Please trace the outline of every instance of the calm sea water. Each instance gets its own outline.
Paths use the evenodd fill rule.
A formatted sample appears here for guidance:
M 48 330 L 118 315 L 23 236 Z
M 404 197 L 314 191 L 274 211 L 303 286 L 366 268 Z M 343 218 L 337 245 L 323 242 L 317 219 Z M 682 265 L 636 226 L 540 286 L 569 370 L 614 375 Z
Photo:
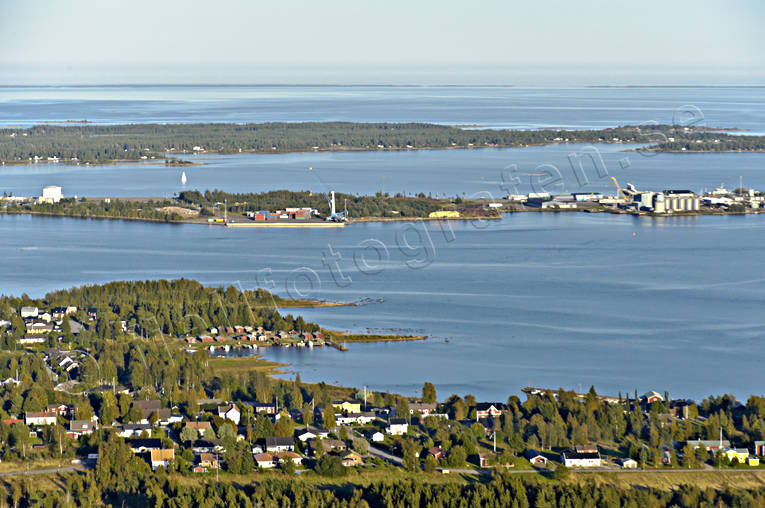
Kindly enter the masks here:
M 67 196 L 171 196 L 183 190 L 219 189 L 234 192 L 257 192 L 279 189 L 323 191 L 325 186 L 340 192 L 370 194 L 380 191 L 409 194 L 423 192 L 439 196 L 503 196 L 510 192 L 527 192 L 531 191 L 572 192 L 593 191 L 615 193 L 615 188 L 609 177 L 615 175 L 622 185 L 630 181 L 642 189 L 689 188 L 697 192 L 714 189 L 722 183 L 728 188 L 736 188 L 742 176 L 746 186 L 765 190 L 765 154 L 658 154 L 647 156 L 634 152 L 623 152 L 629 145 L 562 145 L 516 149 L 437 150 L 386 152 L 321 153 L 213 156 L 209 155 L 189 156 L 205 165 L 169 168 L 161 164 L 126 164 L 91 167 L 44 163 L 27 166 L 0 166 L 0 192 L 37 196 L 44 185 L 61 185 Z M 573 171 L 571 154 L 582 156 L 585 180 Z M 551 171 L 555 168 L 560 179 L 553 182 L 549 177 L 526 176 Z M 595 154 L 603 163 L 595 166 L 588 154 Z M 323 184 L 318 183 L 307 170 L 310 165 Z M 187 185 L 181 185 L 181 172 L 187 175 Z
M 288 363 L 308 381 L 324 380 L 414 394 L 426 379 L 435 382 L 441 396 L 469 393 L 502 400 L 525 384 L 586 389 L 591 384 L 605 393 L 655 389 L 693 398 L 726 391 L 742 396 L 762 392 L 763 286 L 764 217 L 697 217 L 654 219 L 592 214 L 516 214 L 488 224 L 459 223 L 444 231 L 435 224 L 361 224 L 338 230 L 238 230 L 204 226 L 0 216 L 0 293 L 40 296 L 56 288 L 121 279 L 194 277 L 206 284 L 269 288 L 281 294 L 341 300 L 383 299 L 381 303 L 352 307 L 300 310 L 301 314 L 330 328 L 377 332 L 399 331 L 429 335 L 423 342 L 353 345 L 345 354 L 334 350 L 270 350 L 266 357 Z M 585 89 L 301 87 L 63 88 L 0 88 L 0 124 L 28 125 L 44 121 L 87 120 L 105 123 L 139 122 L 308 120 L 421 121 L 506 127 L 599 127 L 648 121 L 669 122 L 678 106 L 696 105 L 707 124 L 765 132 L 765 91 L 759 89 Z M 625 146 L 594 146 L 603 159 L 607 175 L 586 164 L 587 183 L 574 179 L 568 155 L 594 150 L 577 144 L 525 149 L 449 150 L 377 153 L 199 156 L 206 164 L 187 168 L 187 189 L 219 188 L 231 191 L 260 191 L 277 188 L 320 190 L 305 169 L 312 165 L 328 188 L 351 193 L 387 192 L 503 195 L 501 172 L 519 176 L 521 193 L 530 190 L 529 177 L 542 164 L 555 165 L 564 183 L 553 190 L 606 190 L 609 175 L 647 189 L 733 187 L 743 175 L 745 185 L 765 189 L 765 157 L 761 154 L 659 154 L 652 158 L 620 151 Z M 43 185 L 61 184 L 66 195 L 170 196 L 182 189 L 179 168 L 142 164 L 94 167 L 42 165 L 0 168 L 0 192 L 37 195 Z M 321 262 L 330 251 L 339 254 L 341 274 Z
M 270 350 L 265 357 L 290 363 L 307 381 L 336 380 L 343 384 L 414 393 L 426 379 L 434 382 L 442 395 L 474 393 L 481 397 L 503 399 L 526 384 L 573 388 L 592 384 L 604 392 L 656 389 L 696 397 L 729 390 L 743 397 L 762 391 L 763 336 L 765 221 L 761 216 L 652 219 L 590 214 L 516 214 L 488 224 L 459 223 L 447 235 L 435 225 L 366 224 L 335 230 L 236 230 L 210 226 L 145 224 L 132 222 L 0 216 L 0 287 L 5 293 L 40 295 L 53 288 L 123 279 L 190 277 L 211 285 L 266 286 L 282 294 L 352 301 L 364 298 L 383 299 L 379 304 L 300 311 L 306 317 L 334 329 L 419 332 L 431 337 L 421 343 L 355 344 L 345 354 L 334 350 Z M 339 253 L 342 274 L 322 264 L 322 254 Z
M 181 122 L 346 121 L 404 121 L 480 125 L 496 128 L 596 128 L 649 122 L 668 123 L 692 120 L 710 126 L 743 128 L 765 132 L 765 88 L 553 88 L 463 87 L 231 86 L 155 86 L 63 87 L 0 87 L 0 125 L 17 125 L 26 126 L 48 121 L 88 121 L 100 123 Z

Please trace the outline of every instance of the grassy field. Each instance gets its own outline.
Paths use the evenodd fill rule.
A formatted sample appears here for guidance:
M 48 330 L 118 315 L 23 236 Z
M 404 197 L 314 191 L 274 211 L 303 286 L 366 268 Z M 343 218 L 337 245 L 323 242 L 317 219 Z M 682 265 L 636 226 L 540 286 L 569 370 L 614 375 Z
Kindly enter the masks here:
M 255 356 L 236 358 L 225 358 L 221 357 L 211 358 L 208 361 L 209 368 L 217 374 L 221 374 L 225 372 L 248 370 L 262 371 L 269 375 L 282 374 L 280 368 L 286 366 L 287 364 L 278 363 L 265 360 L 259 355 L 253 355 Z
M 44 459 L 31 461 L 26 462 L 18 461 L 12 461 L 0 462 L 0 474 L 5 473 L 16 472 L 39 469 L 46 469 L 64 467 L 72 467 L 71 459 Z
M 354 342 L 358 343 L 369 342 L 391 342 L 402 341 L 425 340 L 427 336 L 395 335 L 365 334 L 352 334 L 334 331 L 324 331 L 327 338 L 335 342 L 342 343 L 349 343 Z
M 625 472 L 615 473 L 582 473 L 571 475 L 569 482 L 581 482 L 592 480 L 600 484 L 604 484 L 620 488 L 644 488 L 648 487 L 665 490 L 671 490 L 681 485 L 694 485 L 700 488 L 724 489 L 728 487 L 742 488 L 765 487 L 765 471 L 757 469 L 751 470 L 729 470 L 687 471 L 667 469 L 663 470 Z

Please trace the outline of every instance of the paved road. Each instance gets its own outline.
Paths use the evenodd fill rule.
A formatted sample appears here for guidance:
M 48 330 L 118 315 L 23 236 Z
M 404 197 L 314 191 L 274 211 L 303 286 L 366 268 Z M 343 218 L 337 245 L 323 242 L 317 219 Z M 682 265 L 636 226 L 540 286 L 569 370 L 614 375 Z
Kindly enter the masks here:
M 403 463 L 401 457 L 396 456 L 389 453 L 381 449 L 375 447 L 370 444 L 368 447 L 368 451 L 370 455 L 386 460 L 390 462 L 399 467 L 403 467 Z
M 744 469 L 724 469 L 720 470 L 711 467 L 707 467 L 702 469 L 622 469 L 624 468 L 614 469 L 603 468 L 595 469 L 587 469 L 569 468 L 570 472 L 575 473 L 621 473 L 625 474 L 648 473 L 658 474 L 671 473 L 702 472 L 752 472 L 750 473 L 762 472 L 763 470 L 758 468 Z M 446 471 L 456 474 L 491 474 L 495 469 L 463 469 L 437 468 L 437 471 L 442 472 Z M 544 473 L 553 473 L 552 469 L 518 469 L 506 468 L 501 470 L 513 474 Z
M 15 471 L 0 473 L 0 477 L 4 477 L 20 475 L 52 474 L 66 472 L 81 471 L 85 469 L 83 465 L 72 465 L 74 466 L 69 466 L 57 468 L 36 469 L 20 471 Z
M 368 445 L 368 451 L 369 455 L 383 459 L 388 461 L 399 467 L 403 467 L 403 463 L 401 458 L 391 454 L 379 448 L 374 447 L 367 439 Z M 353 433 L 355 436 L 366 440 L 366 437 L 364 436 L 355 429 L 353 429 Z

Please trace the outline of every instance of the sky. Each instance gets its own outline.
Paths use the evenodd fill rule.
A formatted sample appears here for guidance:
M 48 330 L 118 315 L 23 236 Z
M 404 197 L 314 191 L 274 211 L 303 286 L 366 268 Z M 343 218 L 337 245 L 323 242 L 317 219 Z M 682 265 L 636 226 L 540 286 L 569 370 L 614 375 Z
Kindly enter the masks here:
M 720 1 L 695 0 L 623 2 L 598 0 L 521 2 L 494 0 L 473 3 L 442 0 L 368 2 L 339 0 L 316 2 L 289 0 L 266 2 L 255 0 L 68 0 L 0 0 L 0 84 L 202 83 L 483 84 L 765 84 L 765 3 L 760 0 Z

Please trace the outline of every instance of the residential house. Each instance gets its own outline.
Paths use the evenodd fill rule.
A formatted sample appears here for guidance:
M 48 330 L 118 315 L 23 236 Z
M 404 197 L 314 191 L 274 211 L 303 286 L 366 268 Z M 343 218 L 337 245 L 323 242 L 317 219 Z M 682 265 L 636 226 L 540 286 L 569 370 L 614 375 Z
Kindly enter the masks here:
M 191 444 L 191 448 L 194 454 L 199 455 L 203 453 L 211 453 L 213 452 L 222 453 L 226 450 L 220 445 L 220 440 L 214 439 L 200 439 L 192 442 Z
M 161 401 L 157 400 L 150 399 L 150 400 L 133 400 L 133 406 L 139 408 L 142 414 L 142 419 L 141 423 L 148 423 L 149 418 L 152 413 L 156 412 L 162 408 Z
M 435 458 L 436 461 L 440 461 L 445 455 L 444 454 L 444 450 L 440 447 L 442 446 L 437 446 L 427 450 L 426 455 L 429 455 Z
M 579 449 L 570 450 L 566 450 L 561 453 L 561 462 L 567 467 L 597 467 L 601 466 L 601 457 L 596 447 L 594 452 L 591 447 L 579 447 Z
M 90 420 L 72 420 L 69 424 L 69 429 L 67 433 L 67 436 L 74 439 L 78 439 L 82 436 L 92 434 L 97 427 L 97 423 Z
M 48 333 L 54 331 L 54 325 L 43 321 L 30 321 L 25 323 L 25 329 L 27 333 L 34 334 Z
M 744 448 L 729 448 L 722 452 L 728 459 L 732 463 L 734 459 L 740 464 L 744 464 L 749 457 L 749 453 L 748 449 Z
M 218 406 L 218 416 L 222 418 L 227 419 L 233 422 L 237 425 L 239 424 L 241 416 L 241 412 L 235 404 L 229 404 L 224 406 Z
M 507 405 L 500 403 L 479 403 L 475 406 L 476 414 L 476 421 L 486 419 L 492 419 L 501 416 L 507 409 Z
M 371 438 L 373 442 L 383 442 L 384 440 L 384 434 L 378 431 L 372 434 Z
M 275 452 L 272 454 L 275 459 L 282 463 L 286 462 L 290 460 L 296 465 L 300 465 L 302 462 L 302 458 L 299 454 L 292 451 L 285 451 L 283 452 Z
M 320 441 L 324 453 L 335 451 L 346 451 L 346 445 L 344 441 L 333 439 L 326 439 L 324 440 L 313 440 L 309 442 L 308 448 L 311 454 L 315 455 L 318 444 Z
M 66 315 L 66 307 L 55 307 L 51 310 L 51 314 L 52 318 L 58 321 L 62 320 Z
M 483 468 L 488 467 L 488 456 L 484 453 L 479 453 L 474 456 L 474 459 L 476 464 L 479 468 Z
M 361 465 L 363 462 L 361 456 L 355 452 L 351 451 L 344 453 L 341 457 L 342 461 L 342 465 L 346 467 L 352 467 Z
M 258 467 L 266 469 L 272 468 L 276 467 L 276 462 L 273 455 L 270 453 L 259 453 L 254 455 L 254 459 Z
M 206 469 L 219 469 L 219 462 L 216 456 L 212 453 L 202 453 L 199 457 L 199 463 L 198 465 Z
M 392 418 L 389 422 L 385 429 L 386 433 L 390 435 L 403 435 L 407 433 L 408 429 L 408 424 L 406 420 L 402 418 Z
M 645 393 L 642 397 L 642 399 L 646 405 L 650 405 L 655 402 L 663 402 L 664 398 L 662 395 L 655 391 L 652 390 Z
M 683 400 L 673 400 L 669 402 L 669 413 L 675 418 L 684 419 L 688 419 L 690 416 L 690 410 L 693 403 L 691 401 Z
M 45 412 L 25 412 L 25 424 L 28 426 L 41 426 L 54 425 L 57 420 L 57 414 L 54 412 L 43 411 Z
M 174 461 L 174 449 L 170 448 L 171 449 L 155 449 L 151 450 L 150 454 L 150 458 L 152 470 L 156 470 L 157 468 L 162 467 L 167 468 L 170 462 Z
M 199 436 L 203 438 L 208 437 L 214 438 L 215 435 L 210 422 L 208 421 L 190 421 L 184 426 L 192 428 L 196 430 Z
M 150 451 L 162 449 L 162 444 L 160 439 L 156 438 L 141 438 L 137 439 L 133 439 L 126 442 L 129 445 L 134 454 L 140 454 L 150 452 Z
M 299 431 L 298 430 L 297 437 L 300 441 L 304 443 L 312 440 L 316 438 L 317 436 L 316 434 L 311 431 L 307 429 Z
M 437 405 L 436 403 L 413 402 L 409 404 L 409 410 L 412 415 L 417 415 L 421 417 L 425 417 L 436 411 Z
M 313 439 L 327 439 L 329 436 L 329 431 L 323 427 L 315 426 L 310 426 L 305 429 L 297 431 L 297 437 L 303 442 L 307 442 Z
M 39 309 L 37 307 L 29 306 L 23 306 L 20 313 L 21 318 L 33 318 L 37 317 L 39 313 Z
M 333 401 L 332 406 L 337 410 L 342 412 L 353 413 L 361 413 L 363 401 L 355 400 L 340 400 L 338 401 Z
M 198 466 L 194 466 L 191 470 L 192 473 L 205 473 L 207 472 L 207 468 L 203 467 L 204 466 L 196 465 Z
M 633 469 L 637 468 L 638 463 L 634 459 L 628 458 L 624 458 L 617 461 L 620 466 L 624 469 Z
M 534 466 L 547 466 L 548 459 L 543 455 L 536 450 L 532 449 L 529 449 L 524 452 L 524 457 Z
M 257 415 L 263 413 L 268 415 L 272 415 L 276 414 L 276 405 L 267 403 L 255 402 L 246 402 L 242 403 L 251 407 L 253 411 L 253 414 Z
M 46 407 L 46 412 L 54 412 L 58 415 L 66 417 L 70 415 L 70 407 L 65 404 L 51 404 Z
M 291 437 L 265 437 L 265 451 L 270 452 L 275 452 L 294 451 L 294 439 Z
M 47 336 L 38 334 L 29 334 L 22 337 L 18 339 L 18 344 L 36 344 L 45 343 L 47 340 Z
M 764 456 L 765 454 L 765 441 L 755 441 L 754 444 L 754 454 L 760 456 Z
M 755 467 L 760 465 L 760 460 L 759 458 L 752 455 L 750 455 L 747 459 L 747 465 Z
M 118 428 L 118 433 L 121 437 L 125 438 L 140 437 L 144 432 L 150 437 L 152 433 L 152 425 L 147 423 L 127 423 Z

